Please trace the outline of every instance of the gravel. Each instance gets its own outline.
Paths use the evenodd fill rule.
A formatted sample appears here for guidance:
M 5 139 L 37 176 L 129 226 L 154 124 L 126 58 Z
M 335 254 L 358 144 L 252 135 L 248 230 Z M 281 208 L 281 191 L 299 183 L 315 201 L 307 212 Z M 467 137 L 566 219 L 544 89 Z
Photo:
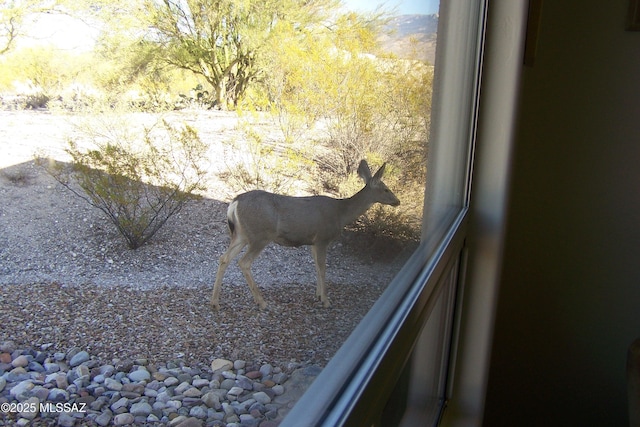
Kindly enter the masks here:
M 63 132 L 46 127 L 57 124 L 52 116 L 41 112 L 0 112 L 0 152 L 11 153 L 10 158 L 3 156 L 0 179 L 0 342 L 13 342 L 16 348 L 65 353 L 80 348 L 75 363 L 113 364 L 123 360 L 145 360 L 145 368 L 153 370 L 170 364 L 209 371 L 212 360 L 222 359 L 246 361 L 253 366 L 271 365 L 289 371 L 294 367 L 324 366 L 386 287 L 412 249 L 348 231 L 329 249 L 327 269 L 328 293 L 332 306 L 325 309 L 315 297 L 315 268 L 308 248 L 285 248 L 270 244 L 253 264 L 253 272 L 269 308 L 259 311 L 235 262 L 228 269 L 223 283 L 220 312 L 213 311 L 208 304 L 219 257 L 229 244 L 225 215 L 228 197 L 212 194 L 188 203 L 180 213 L 170 219 L 148 244 L 132 252 L 103 214 L 63 188 L 30 160 L 37 149 L 61 150 Z M 190 118 L 203 138 L 214 139 L 233 127 L 230 117 L 214 112 Z M 26 133 L 18 124 L 26 121 L 30 126 Z

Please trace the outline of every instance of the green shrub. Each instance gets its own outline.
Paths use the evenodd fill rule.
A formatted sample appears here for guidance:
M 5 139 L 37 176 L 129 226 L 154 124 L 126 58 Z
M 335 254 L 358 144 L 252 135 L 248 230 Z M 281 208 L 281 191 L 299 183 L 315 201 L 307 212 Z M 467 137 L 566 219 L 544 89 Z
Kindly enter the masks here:
M 72 158 L 71 164 L 59 163 L 46 164 L 47 171 L 60 183 L 93 206 L 104 212 L 124 238 L 131 249 L 136 249 L 149 240 L 165 223 L 170 217 L 178 212 L 189 199 L 195 196 L 195 192 L 204 189 L 203 180 L 206 172 L 202 165 L 207 147 L 200 139 L 195 129 L 187 125 L 178 126 L 162 121 L 150 128 L 146 128 L 138 135 L 120 124 L 107 126 L 101 129 L 90 127 L 83 130 L 93 148 L 85 149 L 75 140 L 70 140 L 66 151 Z

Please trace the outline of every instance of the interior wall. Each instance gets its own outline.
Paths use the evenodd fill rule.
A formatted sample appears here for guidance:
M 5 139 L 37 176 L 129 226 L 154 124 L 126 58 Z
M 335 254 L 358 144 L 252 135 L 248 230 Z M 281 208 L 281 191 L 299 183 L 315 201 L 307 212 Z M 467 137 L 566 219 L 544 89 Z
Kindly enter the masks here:
M 547 0 L 543 5 L 534 67 L 524 67 L 518 124 L 515 140 L 504 255 L 483 424 L 487 426 L 628 426 L 625 368 L 627 346 L 640 335 L 640 32 L 624 31 L 629 0 Z

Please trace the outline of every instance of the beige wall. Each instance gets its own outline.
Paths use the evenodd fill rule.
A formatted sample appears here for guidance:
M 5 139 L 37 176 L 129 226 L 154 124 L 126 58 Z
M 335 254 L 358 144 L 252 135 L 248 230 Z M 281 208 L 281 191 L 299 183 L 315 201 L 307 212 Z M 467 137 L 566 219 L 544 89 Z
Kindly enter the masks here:
M 627 424 L 625 365 L 627 346 L 640 335 L 640 32 L 624 31 L 628 0 L 546 0 L 543 6 L 535 66 L 524 68 L 518 126 L 515 138 L 505 252 L 498 302 L 484 418 L 485 426 L 623 426 Z

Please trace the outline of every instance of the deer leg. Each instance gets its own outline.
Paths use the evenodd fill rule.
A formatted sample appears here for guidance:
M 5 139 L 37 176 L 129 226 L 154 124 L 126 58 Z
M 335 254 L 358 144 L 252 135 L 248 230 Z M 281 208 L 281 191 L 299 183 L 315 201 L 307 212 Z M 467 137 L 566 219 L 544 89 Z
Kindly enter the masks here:
M 253 278 L 251 272 L 251 266 L 256 257 L 257 257 L 264 248 L 268 242 L 250 243 L 247 251 L 238 263 L 243 274 L 248 284 L 254 300 L 259 306 L 262 309 L 266 308 L 266 303 L 263 298 L 258 287 Z
M 212 295 L 211 300 L 211 304 L 214 309 L 219 310 L 219 297 L 221 289 L 222 281 L 225 272 L 231 260 L 235 258 L 240 253 L 247 243 L 245 240 L 238 238 L 232 238 L 228 249 L 220 258 Z
M 324 307 L 329 307 L 330 303 L 327 296 L 326 287 L 325 275 L 326 271 L 326 261 L 327 245 L 321 245 L 317 244 L 312 246 L 312 252 L 316 267 L 317 276 L 317 280 L 316 297 L 319 297 Z

